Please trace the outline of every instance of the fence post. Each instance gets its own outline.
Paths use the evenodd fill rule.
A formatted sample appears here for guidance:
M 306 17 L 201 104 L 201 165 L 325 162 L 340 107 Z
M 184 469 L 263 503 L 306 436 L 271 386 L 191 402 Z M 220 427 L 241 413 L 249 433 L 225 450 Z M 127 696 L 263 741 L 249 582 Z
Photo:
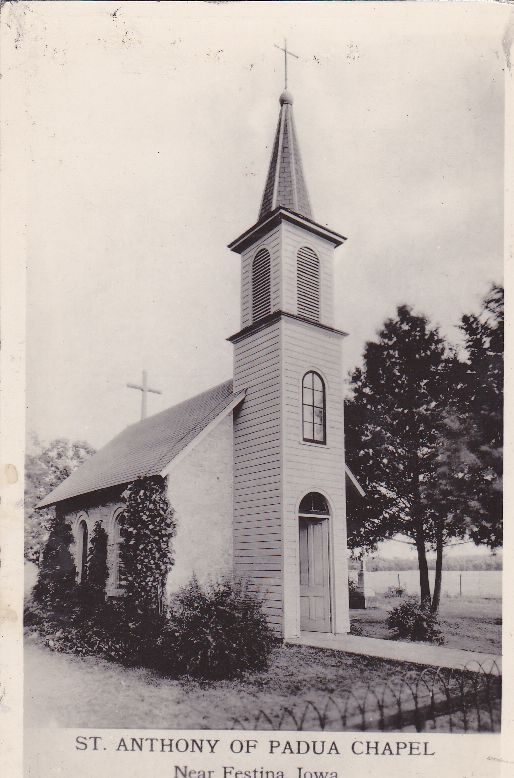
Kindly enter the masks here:
M 398 581 L 398 586 L 400 589 L 401 584 L 400 583 L 400 575 L 399 571 L 397 575 Z
M 462 597 L 462 573 L 460 573 L 459 578 L 459 596 Z

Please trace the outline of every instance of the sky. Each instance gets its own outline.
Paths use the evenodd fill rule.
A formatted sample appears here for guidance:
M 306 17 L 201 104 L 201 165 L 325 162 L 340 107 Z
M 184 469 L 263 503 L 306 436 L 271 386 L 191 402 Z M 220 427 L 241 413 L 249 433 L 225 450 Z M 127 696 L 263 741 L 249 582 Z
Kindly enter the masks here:
M 336 254 L 335 326 L 349 333 L 344 345 L 344 372 L 360 363 L 363 348 L 400 303 L 427 315 L 453 343 L 459 340 L 457 325 L 463 313 L 477 310 L 491 282 L 502 282 L 503 232 L 504 13 L 491 4 L 251 3 L 239 4 L 117 3 L 30 3 L 21 21 L 15 64 L 25 73 L 26 168 L 29 215 L 26 237 L 27 291 L 27 430 L 46 440 L 64 436 L 101 446 L 140 415 L 140 393 L 125 387 L 147 369 L 150 383 L 163 393 L 149 396 L 149 413 L 157 412 L 228 378 L 232 373 L 232 346 L 225 339 L 240 329 L 240 259 L 225 247 L 257 220 L 283 90 L 283 58 L 274 45 L 287 37 L 289 48 L 300 57 L 289 62 L 289 83 L 306 178 L 315 219 L 349 238 Z

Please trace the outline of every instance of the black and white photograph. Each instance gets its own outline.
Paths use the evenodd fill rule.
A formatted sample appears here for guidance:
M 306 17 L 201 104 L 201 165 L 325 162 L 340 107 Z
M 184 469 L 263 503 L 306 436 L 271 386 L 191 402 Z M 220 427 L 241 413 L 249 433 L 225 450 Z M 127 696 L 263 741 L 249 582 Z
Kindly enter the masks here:
M 336 778 L 337 733 L 353 733 L 352 759 L 411 755 L 428 764 L 441 734 L 499 736 L 502 730 L 504 274 L 506 83 L 514 25 L 507 5 L 455 3 L 144 3 L 123 1 L 5 3 L 2 12 L 4 90 L 15 77 L 21 92 L 4 111 L 6 150 L 14 137 L 9 117 L 19 120 L 23 224 L 24 338 L 24 488 L 23 597 L 23 717 L 27 777 L 53 776 L 42 744 L 61 730 L 73 730 L 74 758 L 87 751 L 167 754 L 165 775 L 181 778 Z M 210 731 L 236 732 L 242 744 L 259 732 L 270 745 L 266 757 L 234 757 L 219 772 L 206 769 Z M 501 764 L 483 757 L 476 775 L 500 776 Z M 295 754 L 294 770 L 277 770 L 286 754 Z

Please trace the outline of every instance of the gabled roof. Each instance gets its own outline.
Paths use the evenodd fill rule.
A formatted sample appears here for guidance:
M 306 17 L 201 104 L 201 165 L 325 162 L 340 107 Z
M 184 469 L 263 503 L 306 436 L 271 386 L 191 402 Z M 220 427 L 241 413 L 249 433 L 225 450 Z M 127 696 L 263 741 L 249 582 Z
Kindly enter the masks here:
M 280 97 L 280 111 L 271 160 L 259 214 L 259 221 L 280 206 L 311 219 L 313 218 L 310 201 L 304 176 L 300 152 L 295 127 L 292 107 L 293 99 L 290 93 L 286 91 Z
M 244 392 L 233 394 L 233 381 L 229 380 L 198 395 L 128 427 L 83 464 L 41 501 L 38 507 L 44 507 L 77 496 L 130 482 L 138 478 L 161 474 L 164 468 L 188 446 L 207 426 L 226 413 L 244 398 Z

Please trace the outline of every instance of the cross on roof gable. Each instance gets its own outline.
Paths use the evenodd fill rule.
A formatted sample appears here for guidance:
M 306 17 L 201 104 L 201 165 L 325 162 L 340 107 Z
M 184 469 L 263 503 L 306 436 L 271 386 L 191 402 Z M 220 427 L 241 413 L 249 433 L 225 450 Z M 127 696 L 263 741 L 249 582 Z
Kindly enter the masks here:
M 244 391 L 234 394 L 231 379 L 181 403 L 129 426 L 84 463 L 42 500 L 38 507 L 45 507 L 70 498 L 130 482 L 138 478 L 161 474 L 163 470 L 213 422 L 224 415 L 244 398 Z

